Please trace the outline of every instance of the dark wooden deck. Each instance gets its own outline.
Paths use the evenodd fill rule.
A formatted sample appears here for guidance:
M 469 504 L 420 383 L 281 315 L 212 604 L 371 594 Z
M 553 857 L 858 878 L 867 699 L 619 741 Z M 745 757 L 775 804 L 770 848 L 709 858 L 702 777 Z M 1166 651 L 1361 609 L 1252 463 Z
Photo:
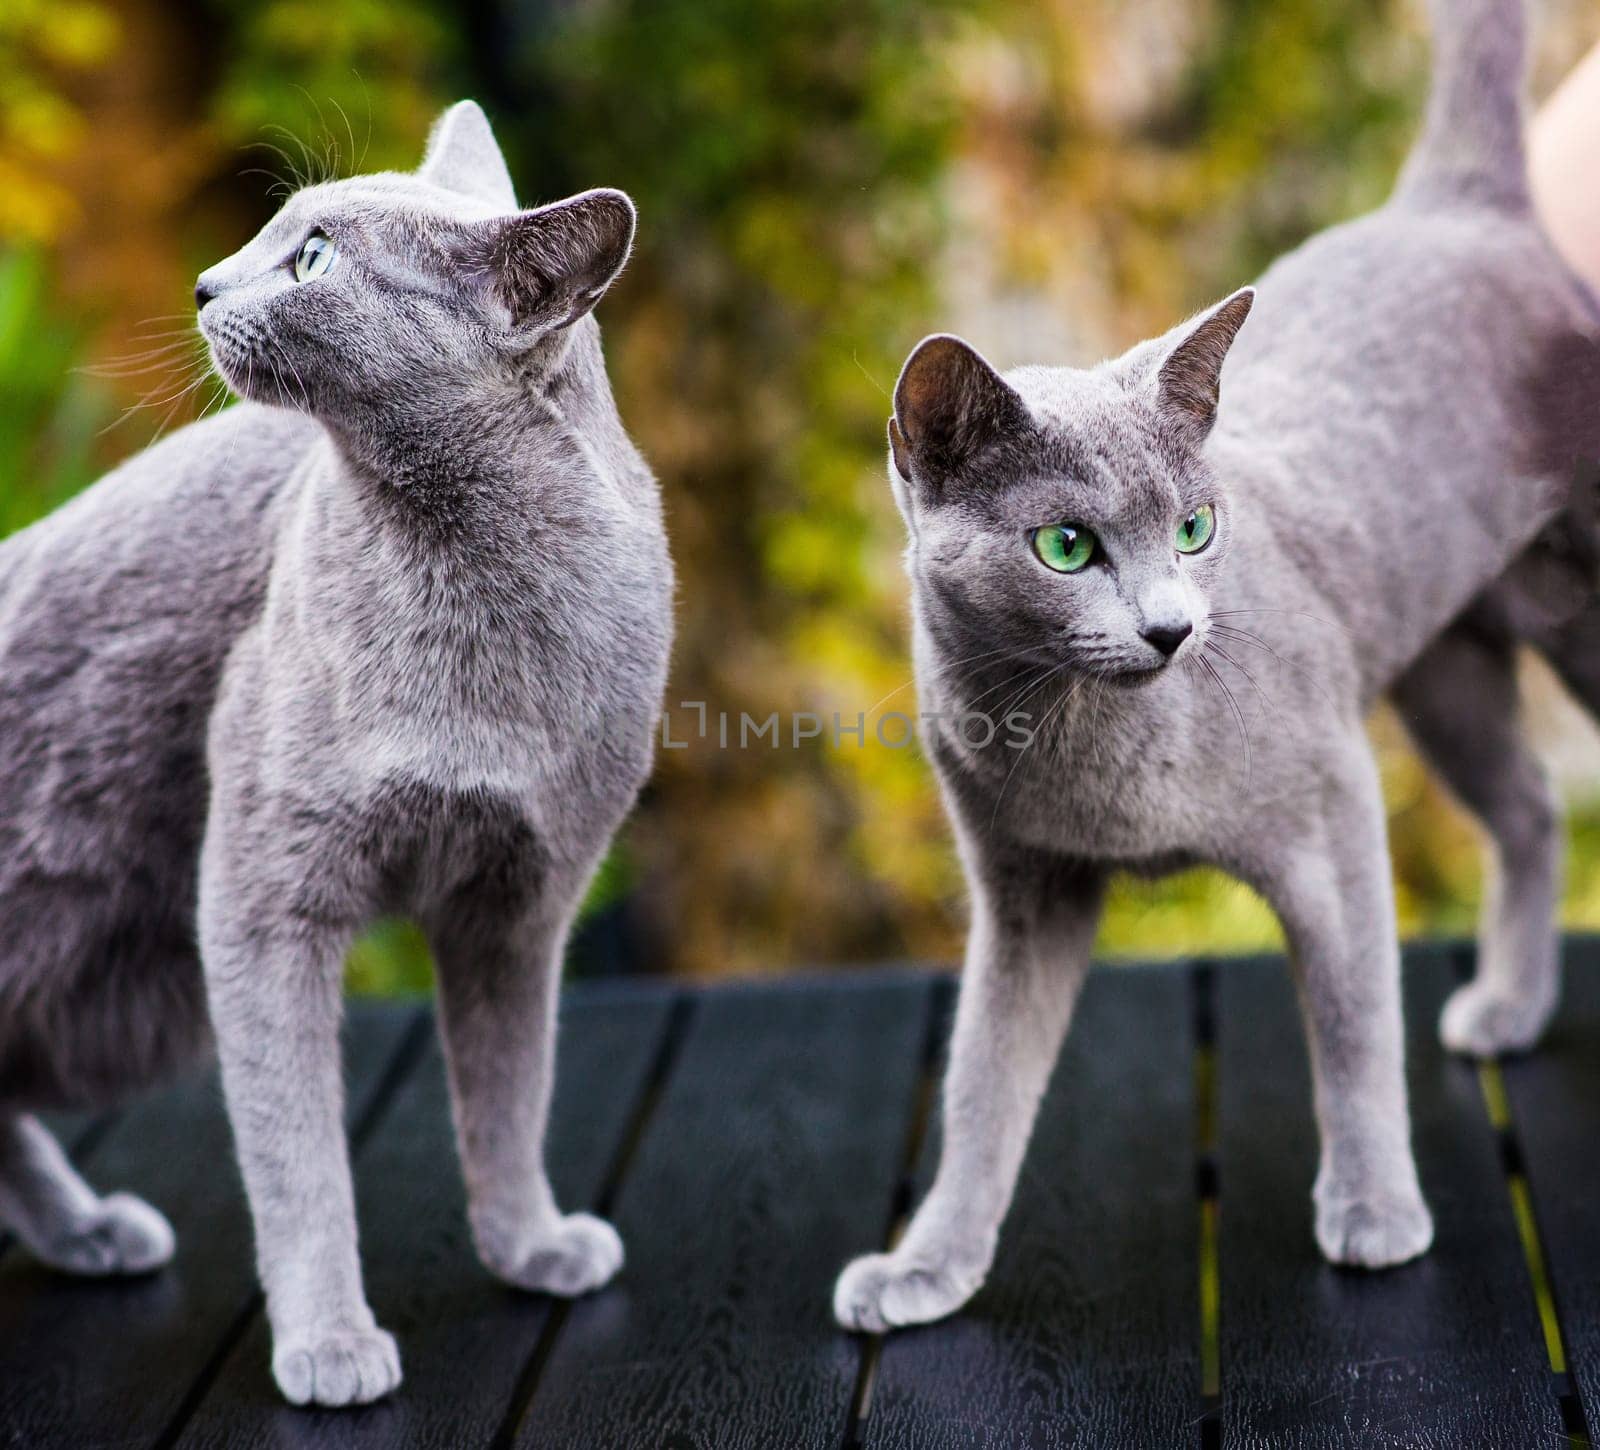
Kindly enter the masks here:
M 0 1247 L 0 1445 L 40 1450 L 315 1447 L 641 1447 L 884 1447 L 1507 1447 L 1586 1444 L 1584 1424 L 1600 1427 L 1600 943 L 1572 942 L 1565 1006 L 1547 1048 L 1528 1060 L 1480 1069 L 1442 1055 L 1433 1033 L 1439 1004 L 1470 959 L 1448 946 L 1409 951 L 1410 1070 L 1420 1171 L 1437 1219 L 1437 1248 L 1419 1264 L 1374 1277 L 1329 1269 L 1315 1254 L 1308 1197 L 1316 1153 L 1301 1036 L 1287 974 L 1272 960 L 1097 971 L 1045 1108 L 990 1283 L 961 1317 L 879 1342 L 838 1332 L 827 1311 L 833 1276 L 850 1255 L 885 1243 L 925 1180 L 937 1152 L 927 1121 L 951 995 L 949 978 L 905 972 L 692 991 L 606 985 L 567 993 L 551 1166 L 562 1201 L 613 1215 L 630 1255 L 618 1284 L 572 1306 L 504 1290 L 479 1268 L 468 1244 L 438 1051 L 423 1007 L 354 1008 L 348 1042 L 349 1110 L 369 1295 L 381 1320 L 400 1337 L 407 1381 L 391 1401 L 357 1412 L 297 1413 L 275 1397 L 244 1207 L 215 1081 L 197 1078 L 105 1119 L 65 1125 L 77 1159 L 98 1187 L 131 1187 L 166 1210 L 180 1234 L 176 1263 L 140 1283 L 79 1283 L 46 1274 L 15 1246 Z

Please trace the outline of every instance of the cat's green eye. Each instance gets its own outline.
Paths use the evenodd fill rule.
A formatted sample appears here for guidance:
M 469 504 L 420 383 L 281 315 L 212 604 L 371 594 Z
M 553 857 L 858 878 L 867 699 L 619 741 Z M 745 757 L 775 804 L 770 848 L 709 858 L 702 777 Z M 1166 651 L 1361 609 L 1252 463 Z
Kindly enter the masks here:
M 304 283 L 315 279 L 327 273 L 337 260 L 338 252 L 332 240 L 320 232 L 314 232 L 306 240 L 295 259 L 294 272 L 297 281 Z
M 1055 524 L 1035 528 L 1030 535 L 1034 551 L 1039 560 L 1052 570 L 1063 573 L 1075 573 L 1085 567 L 1093 558 L 1096 547 L 1096 537 L 1088 529 L 1072 524 Z
M 1194 554 L 1205 548 L 1213 536 L 1215 525 L 1214 508 L 1210 505 L 1202 505 L 1179 524 L 1176 533 L 1176 546 L 1179 553 Z

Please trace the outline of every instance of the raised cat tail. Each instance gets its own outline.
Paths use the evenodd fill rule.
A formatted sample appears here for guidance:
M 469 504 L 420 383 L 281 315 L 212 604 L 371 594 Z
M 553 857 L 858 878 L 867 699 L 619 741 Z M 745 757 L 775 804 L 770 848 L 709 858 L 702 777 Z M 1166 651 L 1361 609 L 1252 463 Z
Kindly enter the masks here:
M 1527 0 L 1430 0 L 1434 52 L 1433 81 L 1423 128 L 1400 177 L 1396 198 L 1420 205 L 1478 204 L 1505 210 L 1527 210 L 1531 207 L 1524 147 Z

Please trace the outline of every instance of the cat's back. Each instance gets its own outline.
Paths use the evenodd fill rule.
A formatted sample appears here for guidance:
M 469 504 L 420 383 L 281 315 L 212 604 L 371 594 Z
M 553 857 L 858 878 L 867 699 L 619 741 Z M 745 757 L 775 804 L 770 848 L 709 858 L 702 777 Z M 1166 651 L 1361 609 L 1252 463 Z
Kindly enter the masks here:
M 1509 397 L 1537 361 L 1540 351 L 1566 332 L 1596 330 L 1600 317 L 1593 298 L 1556 255 L 1532 216 L 1470 205 L 1420 208 L 1397 201 L 1365 217 L 1319 234 L 1269 267 L 1259 281 L 1256 308 L 1224 366 L 1223 385 L 1229 411 L 1256 425 L 1312 423 L 1358 410 L 1371 416 L 1453 411 L 1478 399 Z
M 197 856 L 206 808 L 205 732 L 223 661 L 232 642 L 260 610 L 277 507 L 320 430 L 294 415 L 244 404 L 180 432 L 132 459 L 49 517 L 0 544 L 0 917 L 20 928 L 0 945 L 0 1060 L 36 1064 L 28 1089 L 51 1101 L 96 1101 L 126 1081 L 144 1081 L 193 1055 L 205 1038 L 205 1016 L 191 920 Z M 72 1013 L 77 1056 L 39 1055 L 37 1044 L 52 1041 L 51 1014 Z M 152 1002 L 162 1003 L 158 1027 L 151 1021 Z
M 53 599 L 53 607 L 84 619 L 97 607 L 123 607 L 147 589 L 151 605 L 164 602 L 154 592 L 170 585 L 202 590 L 236 573 L 267 537 L 261 525 L 290 474 L 321 435 L 316 423 L 292 413 L 245 403 L 187 427 L 125 461 L 44 519 L 0 542 L 0 649 L 22 625 L 27 603 L 42 588 L 78 584 L 71 596 Z
M 0 544 L 0 900 L 7 889 L 7 833 L 50 831 L 49 819 L 70 797 L 110 811 L 131 806 L 130 792 L 169 797 L 174 810 L 189 814 L 208 703 L 228 647 L 261 606 L 277 505 L 299 461 L 320 436 L 316 424 L 286 412 L 244 404 L 183 430 L 126 462 L 48 517 Z
M 1296 570 L 1360 637 L 1366 693 L 1379 691 L 1563 505 L 1575 443 L 1547 384 L 1560 372 L 1560 391 L 1585 384 L 1568 366 L 1574 345 L 1593 358 L 1600 322 L 1592 297 L 1549 246 L 1532 214 L 1472 203 L 1417 205 L 1403 195 L 1376 213 L 1318 236 L 1274 265 L 1261 279 L 1257 306 L 1224 367 L 1218 427 L 1208 448 L 1239 499 L 1276 542 L 1264 549 L 1255 588 L 1283 592 Z

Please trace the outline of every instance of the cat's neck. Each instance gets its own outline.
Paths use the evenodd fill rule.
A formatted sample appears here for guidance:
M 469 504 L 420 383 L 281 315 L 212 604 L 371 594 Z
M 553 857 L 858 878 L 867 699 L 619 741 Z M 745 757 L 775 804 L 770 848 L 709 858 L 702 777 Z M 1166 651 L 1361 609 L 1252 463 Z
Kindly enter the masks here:
M 424 543 L 481 542 L 484 531 L 537 507 L 541 489 L 562 475 L 561 460 L 596 445 L 607 452 L 624 436 L 606 376 L 596 325 L 587 317 L 551 343 L 548 354 L 531 356 L 521 369 L 486 384 L 480 381 L 451 390 L 430 379 L 397 408 L 391 398 L 353 407 L 345 418 L 327 427 L 337 465 L 330 484 L 351 494 L 374 523 Z

